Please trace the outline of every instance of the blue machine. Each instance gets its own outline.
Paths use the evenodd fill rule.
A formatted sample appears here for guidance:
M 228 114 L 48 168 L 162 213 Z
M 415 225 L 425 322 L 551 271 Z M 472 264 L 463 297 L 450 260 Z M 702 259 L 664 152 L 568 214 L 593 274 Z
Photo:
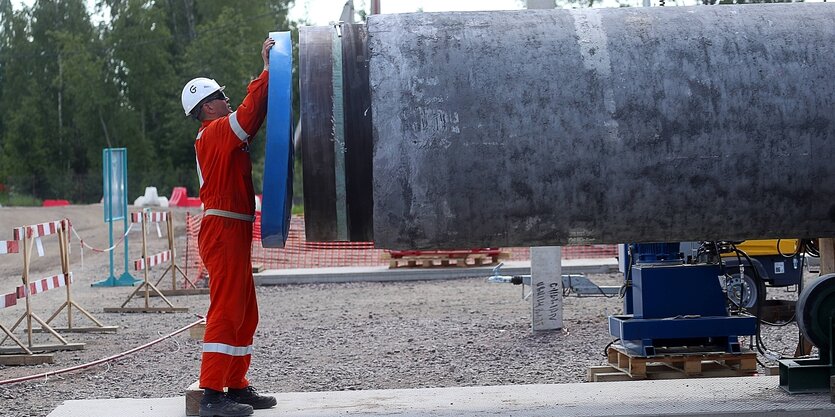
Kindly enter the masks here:
M 662 349 L 701 346 L 712 349 L 719 349 L 732 353 L 741 352 L 738 336 L 755 335 L 757 318 L 750 316 L 730 315 L 724 285 L 726 276 L 719 263 L 686 263 L 677 243 L 631 244 L 632 261 L 627 266 L 625 275 L 626 289 L 624 300 L 624 315 L 609 316 L 609 333 L 620 339 L 623 346 L 634 354 L 641 356 L 652 356 Z

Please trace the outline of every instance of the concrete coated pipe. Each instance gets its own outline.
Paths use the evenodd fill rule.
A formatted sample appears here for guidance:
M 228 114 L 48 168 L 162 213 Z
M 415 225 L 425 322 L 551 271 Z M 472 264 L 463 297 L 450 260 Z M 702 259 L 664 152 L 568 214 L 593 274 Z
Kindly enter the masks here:
M 305 217 L 305 233 L 308 241 L 370 241 L 372 237 L 372 170 L 371 165 L 372 145 L 366 26 L 357 24 L 341 24 L 337 26 L 300 28 L 300 63 L 301 142 L 303 162 Z
M 821 3 L 682 7 L 393 14 L 369 16 L 367 27 L 373 134 L 373 238 L 379 248 L 407 249 L 556 245 L 600 243 L 835 236 L 835 4 Z

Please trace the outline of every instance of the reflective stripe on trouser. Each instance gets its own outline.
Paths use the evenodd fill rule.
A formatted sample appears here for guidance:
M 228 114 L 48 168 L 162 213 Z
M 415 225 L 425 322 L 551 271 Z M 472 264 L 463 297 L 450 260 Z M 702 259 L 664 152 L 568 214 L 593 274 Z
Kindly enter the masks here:
M 225 388 L 243 388 L 250 385 L 245 377 L 250 364 L 253 338 L 258 322 L 258 311 L 251 266 L 252 223 L 218 216 L 204 216 L 198 240 L 200 255 L 209 273 L 210 305 L 208 310 L 200 375 L 200 387 L 221 391 Z

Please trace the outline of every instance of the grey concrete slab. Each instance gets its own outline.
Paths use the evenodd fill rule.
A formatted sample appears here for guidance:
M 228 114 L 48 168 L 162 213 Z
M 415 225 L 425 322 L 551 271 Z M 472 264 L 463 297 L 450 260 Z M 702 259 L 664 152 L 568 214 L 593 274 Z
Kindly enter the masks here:
M 819 417 L 835 415 L 835 404 L 830 403 L 829 394 L 788 395 L 778 387 L 778 377 L 753 377 L 590 383 L 384 390 L 286 393 L 277 393 L 278 405 L 273 409 L 256 411 L 254 417 L 319 417 L 345 415 L 357 417 L 388 416 L 414 417 L 505 416 L 524 417 L 543 416 L 585 417 L 592 416 L 688 416 L 783 417 L 792 416 Z M 67 401 L 47 417 L 143 417 L 184 417 L 185 397 L 159 399 L 115 399 Z
M 468 267 L 396 268 L 391 269 L 385 265 L 376 267 L 343 267 L 325 268 L 279 269 L 267 270 L 254 275 L 255 285 L 271 285 L 319 283 L 374 282 L 427 280 L 484 277 L 491 276 L 494 266 Z M 596 273 L 617 272 L 617 261 L 613 258 L 587 259 L 562 260 L 562 273 L 567 274 Z M 506 262 L 501 269 L 501 275 L 523 275 L 530 274 L 530 261 L 518 261 L 516 262 Z
M 594 243 L 649 242 L 835 236 L 835 93 L 830 77 L 835 63 L 835 6 L 829 3 L 772 5 L 729 5 L 721 7 L 659 7 L 388 14 L 367 17 L 374 138 L 374 243 L 389 249 L 536 246 Z

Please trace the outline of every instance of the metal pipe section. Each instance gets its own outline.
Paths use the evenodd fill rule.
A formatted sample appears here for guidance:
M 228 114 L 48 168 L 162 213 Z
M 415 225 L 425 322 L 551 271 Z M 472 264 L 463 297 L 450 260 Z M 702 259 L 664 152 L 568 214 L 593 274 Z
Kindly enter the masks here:
M 366 40 L 366 26 L 357 24 L 338 24 L 332 27 L 300 27 L 300 92 L 302 135 L 302 143 L 306 236 L 308 241 L 372 241 L 371 119 Z
M 835 5 L 821 3 L 682 7 L 393 14 L 369 16 L 367 32 L 373 139 L 373 239 L 379 248 L 406 249 L 520 246 L 835 236 L 835 85 L 831 76 L 835 63 Z

